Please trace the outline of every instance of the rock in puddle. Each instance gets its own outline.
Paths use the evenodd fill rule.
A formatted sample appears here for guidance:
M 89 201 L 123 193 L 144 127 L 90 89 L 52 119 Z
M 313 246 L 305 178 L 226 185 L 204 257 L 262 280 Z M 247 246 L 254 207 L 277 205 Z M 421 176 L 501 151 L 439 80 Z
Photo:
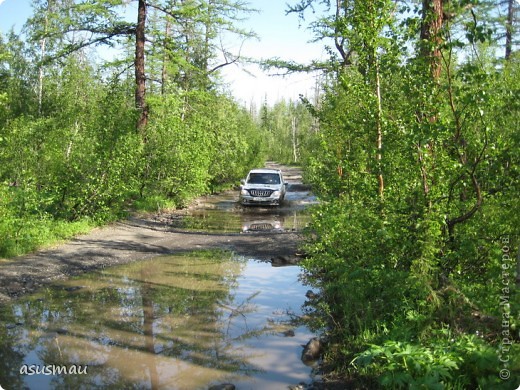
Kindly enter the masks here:
M 272 266 L 274 267 L 278 267 L 296 265 L 300 262 L 300 259 L 296 256 L 276 256 L 271 259 Z
M 307 365 L 311 365 L 315 364 L 320 357 L 322 352 L 323 346 L 323 342 L 317 337 L 313 337 L 305 346 L 301 345 L 304 347 L 301 358 L 302 362 Z
M 208 390 L 235 390 L 235 385 L 228 383 L 224 383 L 222 384 L 214 385 L 208 388 Z
M 312 290 L 308 290 L 305 295 L 308 299 L 312 300 L 316 300 L 318 298 L 318 294 L 314 293 Z

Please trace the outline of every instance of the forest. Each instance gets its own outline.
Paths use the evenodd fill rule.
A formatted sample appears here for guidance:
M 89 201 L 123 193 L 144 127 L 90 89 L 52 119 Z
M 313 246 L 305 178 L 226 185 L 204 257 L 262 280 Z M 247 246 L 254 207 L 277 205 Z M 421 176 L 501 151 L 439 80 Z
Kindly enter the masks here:
M 514 2 L 437 0 L 417 2 L 374 1 L 300 2 L 289 10 L 313 19 L 312 7 L 319 3 L 328 5 L 329 14 L 311 21 L 317 40 L 332 41 L 330 62 L 309 64 L 309 68 L 322 69 L 327 78 L 319 101 L 306 103 L 320 126 L 301 141 L 304 169 L 322 203 L 315 211 L 306 249 L 309 256 L 304 265 L 307 281 L 321 292 L 307 310 L 320 320 L 328 340 L 326 360 L 336 372 L 351 378 L 353 388 L 420 388 L 515 389 L 520 382 L 519 315 L 519 177 L 519 84 L 518 27 L 515 15 L 519 7 Z M 302 65 L 274 62 L 269 65 L 297 71 Z
M 231 34 L 239 41 L 254 37 L 254 33 L 240 29 L 237 22 L 253 10 L 240 0 L 140 0 L 130 22 L 123 16 L 128 0 L 33 0 L 34 14 L 20 35 L 11 32 L 0 38 L 0 257 L 12 257 L 122 217 L 130 211 L 181 207 L 195 196 L 235 184 L 248 169 L 268 159 L 301 165 L 321 204 L 314 208 L 305 244 L 304 279 L 319 293 L 305 308 L 326 341 L 325 367 L 357 388 L 516 389 L 520 381 L 519 315 L 520 137 L 519 124 L 520 86 L 520 59 L 518 49 L 518 2 L 511 0 L 336 0 L 300 0 L 287 5 L 287 14 L 296 14 L 329 53 L 327 60 L 301 64 L 285 59 L 264 60 L 263 67 L 287 72 L 320 72 L 322 82 L 314 97 L 246 110 L 222 87 L 219 70 L 242 59 L 220 45 L 219 34 Z M 100 59 L 93 48 L 103 45 L 119 48 L 117 57 Z
M 66 238 L 96 226 L 119 218 L 130 210 L 158 210 L 170 207 L 181 207 L 194 197 L 237 182 L 251 166 L 261 164 L 263 149 L 262 138 L 249 112 L 220 87 L 218 69 L 235 61 L 234 53 L 222 52 L 217 38 L 223 30 L 239 39 L 247 39 L 250 34 L 234 27 L 234 22 L 240 12 L 249 12 L 240 2 L 226 1 L 139 2 L 137 24 L 124 19 L 127 1 L 49 1 L 33 1 L 34 16 L 28 20 L 21 35 L 10 33 L 0 38 L 0 216 L 0 256 L 12 256 L 30 251 L 50 241 Z M 118 54 L 107 60 L 101 59 L 96 47 L 110 46 Z

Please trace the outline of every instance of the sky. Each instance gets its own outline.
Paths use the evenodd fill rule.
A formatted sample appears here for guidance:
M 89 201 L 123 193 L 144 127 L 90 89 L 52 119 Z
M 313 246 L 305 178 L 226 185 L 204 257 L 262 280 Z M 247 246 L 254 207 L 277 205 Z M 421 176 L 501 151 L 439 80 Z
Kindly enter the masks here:
M 250 16 L 247 22 L 251 29 L 259 35 L 260 39 L 246 41 L 243 46 L 241 52 L 245 56 L 258 59 L 277 58 L 305 63 L 309 63 L 313 59 L 318 59 L 324 56 L 321 44 L 309 44 L 312 37 L 311 33 L 303 26 L 299 26 L 300 22 L 295 14 L 285 15 L 286 3 L 293 3 L 297 1 L 285 0 L 250 0 L 251 7 L 261 11 Z M 315 76 L 308 74 L 299 74 L 288 77 L 270 76 L 260 70 L 258 66 L 249 65 L 244 68 L 254 75 L 249 75 L 239 67 L 231 65 L 223 70 L 227 79 L 232 81 L 231 87 L 236 98 L 240 101 L 248 103 L 252 100 L 258 104 L 266 99 L 270 102 L 286 99 L 296 100 L 300 94 L 311 96 L 315 85 Z M 279 73 L 280 71 L 272 70 Z
M 298 0 L 249 0 L 250 7 L 260 11 L 250 15 L 244 25 L 253 30 L 259 36 L 259 40 L 249 40 L 245 42 L 231 41 L 226 42 L 227 48 L 235 48 L 243 56 L 257 59 L 278 58 L 306 63 L 324 56 L 322 45 L 308 43 L 312 38 L 311 33 L 300 22 L 296 14 L 284 15 L 288 3 L 296 3 Z M 255 65 L 237 65 L 233 64 L 223 68 L 222 72 L 223 78 L 228 90 L 233 94 L 238 102 L 248 106 L 253 103 L 257 108 L 266 100 L 271 105 L 280 100 L 297 100 L 300 94 L 312 96 L 316 81 L 314 76 L 310 74 L 298 74 L 284 77 L 278 76 L 270 76 Z M 16 32 L 20 30 L 27 19 L 32 13 L 31 0 L 0 0 L 0 31 L 5 34 L 12 26 Z

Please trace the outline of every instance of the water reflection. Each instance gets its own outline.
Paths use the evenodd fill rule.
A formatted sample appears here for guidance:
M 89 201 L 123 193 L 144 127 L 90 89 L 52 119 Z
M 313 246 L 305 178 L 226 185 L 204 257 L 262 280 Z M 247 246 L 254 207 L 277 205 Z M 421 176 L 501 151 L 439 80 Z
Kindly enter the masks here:
M 300 231 L 308 224 L 310 218 L 306 210 L 307 206 L 317 202 L 315 196 L 308 191 L 295 191 L 296 184 L 291 184 L 289 188 L 285 201 L 280 207 L 263 207 L 255 206 L 243 207 L 238 202 L 238 193 L 231 191 L 203 198 L 197 206 L 185 211 L 184 215 L 171 215 L 170 226 L 175 229 L 183 229 L 197 231 L 232 233 L 245 232 L 251 233 L 260 231 L 265 232 Z
M 205 388 L 214 383 L 231 382 L 251 388 L 279 388 L 309 380 L 310 371 L 299 359 L 301 347 L 311 336 L 308 330 L 294 321 L 304 300 L 305 289 L 297 281 L 298 267 L 274 268 L 267 264 L 233 258 L 226 253 L 218 255 L 170 256 L 105 270 L 79 279 L 70 280 L 30 298 L 2 308 L 0 320 L 0 385 L 10 389 L 29 387 L 34 389 L 55 388 L 159 388 L 188 389 Z M 41 366 L 54 365 L 88 365 L 88 375 L 20 375 L 20 369 L 24 364 Z

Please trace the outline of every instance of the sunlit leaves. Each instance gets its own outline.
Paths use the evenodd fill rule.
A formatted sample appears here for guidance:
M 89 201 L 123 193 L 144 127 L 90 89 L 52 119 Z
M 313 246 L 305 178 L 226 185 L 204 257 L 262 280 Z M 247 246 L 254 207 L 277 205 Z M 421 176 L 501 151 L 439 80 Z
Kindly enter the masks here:
M 496 249 L 497 236 L 513 231 L 517 218 L 510 213 L 518 198 L 512 191 L 519 191 L 518 159 L 510 152 L 519 150 L 518 111 L 518 63 L 498 63 L 487 46 L 490 32 L 480 16 L 476 2 L 450 2 L 441 35 L 443 42 L 430 42 L 429 49 L 438 48 L 443 70 L 433 78 L 428 59 L 421 50 L 411 59 L 408 53 L 417 38 L 420 16 L 413 10 L 406 10 L 400 26 L 393 25 L 390 34 L 382 38 L 375 33 L 377 25 L 368 3 L 359 7 L 360 16 L 345 32 L 350 44 L 365 50 L 327 84 L 321 101 L 312 108 L 320 123 L 320 132 L 312 140 L 313 152 L 306 161 L 307 174 L 323 202 L 314 214 L 305 265 L 309 281 L 321 291 L 326 312 L 317 311 L 328 324 L 327 333 L 343 347 L 331 352 L 339 367 L 346 367 L 358 353 L 352 373 L 366 375 L 365 379 L 377 377 L 383 386 L 397 387 L 412 384 L 425 387 L 501 385 L 488 371 L 477 369 L 490 359 L 490 344 L 465 337 L 488 328 L 492 340 L 498 340 L 499 335 L 490 324 L 472 320 L 471 311 L 480 310 L 487 315 L 496 315 L 499 290 L 496 280 L 500 265 Z M 376 202 L 374 172 L 375 141 L 371 136 L 377 116 L 374 103 L 374 65 L 379 65 L 384 129 L 382 169 L 386 185 L 384 202 Z M 448 352 L 439 354 L 423 345 L 438 345 L 442 323 L 456 330 L 456 337 Z M 456 59 L 462 48 L 473 55 Z

